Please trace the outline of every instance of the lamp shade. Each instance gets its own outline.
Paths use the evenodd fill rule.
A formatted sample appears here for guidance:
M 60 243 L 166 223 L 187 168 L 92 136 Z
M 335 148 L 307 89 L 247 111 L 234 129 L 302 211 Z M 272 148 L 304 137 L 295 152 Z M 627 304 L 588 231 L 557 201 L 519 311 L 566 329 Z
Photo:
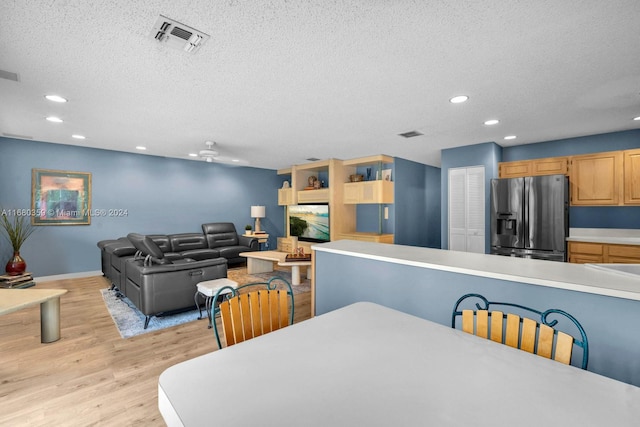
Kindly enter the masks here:
M 264 218 L 265 216 L 265 206 L 251 206 L 251 217 L 254 218 Z

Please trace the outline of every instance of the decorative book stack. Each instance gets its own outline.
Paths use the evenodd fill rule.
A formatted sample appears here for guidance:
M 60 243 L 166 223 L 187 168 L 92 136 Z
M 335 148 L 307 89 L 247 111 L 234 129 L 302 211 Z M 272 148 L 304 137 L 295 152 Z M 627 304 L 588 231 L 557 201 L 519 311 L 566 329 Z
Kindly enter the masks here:
M 31 273 L 25 273 L 13 276 L 9 275 L 4 275 L 0 276 L 0 288 L 14 288 L 18 289 L 31 287 L 36 285 L 36 284 Z

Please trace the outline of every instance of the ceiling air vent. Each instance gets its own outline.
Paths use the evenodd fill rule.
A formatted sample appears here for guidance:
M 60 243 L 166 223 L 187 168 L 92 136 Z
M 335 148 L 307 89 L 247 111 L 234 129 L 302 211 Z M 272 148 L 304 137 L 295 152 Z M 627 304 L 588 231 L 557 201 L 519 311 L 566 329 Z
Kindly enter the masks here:
M 423 135 L 421 132 L 417 131 L 413 130 L 415 131 L 411 131 L 399 134 L 399 136 L 401 136 L 405 138 L 410 138 Z
M 151 32 L 151 36 L 159 42 L 164 43 L 168 46 L 177 49 L 183 50 L 190 53 L 194 53 L 208 40 L 209 35 L 188 26 L 180 23 L 164 16 L 160 15 Z

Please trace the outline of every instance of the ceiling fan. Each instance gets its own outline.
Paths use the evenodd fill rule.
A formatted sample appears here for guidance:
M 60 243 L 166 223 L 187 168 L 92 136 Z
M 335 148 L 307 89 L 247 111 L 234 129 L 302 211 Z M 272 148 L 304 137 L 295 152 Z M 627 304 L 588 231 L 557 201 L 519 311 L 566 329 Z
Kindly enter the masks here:
M 234 165 L 247 165 L 248 162 L 237 158 L 225 156 L 221 156 L 218 150 L 219 148 L 216 142 L 212 141 L 206 141 L 205 144 L 207 148 L 199 151 L 198 157 L 209 163 L 215 162 L 226 163 Z

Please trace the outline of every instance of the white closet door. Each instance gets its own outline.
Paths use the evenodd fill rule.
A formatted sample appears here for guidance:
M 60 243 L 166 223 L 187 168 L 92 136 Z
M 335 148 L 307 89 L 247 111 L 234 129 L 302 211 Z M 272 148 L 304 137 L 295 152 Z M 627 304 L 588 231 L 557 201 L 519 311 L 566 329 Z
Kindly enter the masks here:
M 466 251 L 466 170 L 463 168 L 449 169 L 449 182 L 448 186 L 449 190 L 449 250 Z
M 484 166 L 449 169 L 449 249 L 470 252 L 485 253 L 485 200 Z

